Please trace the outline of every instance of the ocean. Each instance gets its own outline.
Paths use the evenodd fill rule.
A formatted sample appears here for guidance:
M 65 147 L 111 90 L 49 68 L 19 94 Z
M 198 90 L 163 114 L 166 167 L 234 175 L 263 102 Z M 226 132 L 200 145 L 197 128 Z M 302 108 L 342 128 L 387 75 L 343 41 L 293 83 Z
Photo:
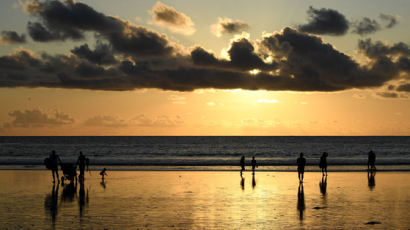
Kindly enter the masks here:
M 368 151 L 373 150 L 376 154 L 376 164 L 380 169 L 391 170 L 410 170 L 410 137 L 384 136 L 276 136 L 269 137 L 253 136 L 188 136 L 184 137 L 176 136 L 159 137 L 155 136 L 143 137 L 126 136 L 54 137 L 0 137 L 0 166 L 8 168 L 29 167 L 44 168 L 43 164 L 44 158 L 48 157 L 51 151 L 55 150 L 63 162 L 74 163 L 80 150 L 90 159 L 91 166 L 111 166 L 111 169 L 171 169 L 209 169 L 236 170 L 241 156 L 245 154 L 247 164 L 249 165 L 251 157 L 255 156 L 261 170 L 293 170 L 299 153 L 303 152 L 307 160 L 308 169 L 319 170 L 317 164 L 322 153 L 326 151 L 329 155 L 328 159 L 329 169 L 338 170 L 362 170 L 366 168 Z

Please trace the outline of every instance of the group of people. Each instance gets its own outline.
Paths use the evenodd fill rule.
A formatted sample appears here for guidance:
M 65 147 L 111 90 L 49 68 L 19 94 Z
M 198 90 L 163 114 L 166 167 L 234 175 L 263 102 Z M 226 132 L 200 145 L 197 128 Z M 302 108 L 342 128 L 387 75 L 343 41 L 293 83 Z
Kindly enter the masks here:
M 300 153 L 300 155 L 296 162 L 298 167 L 298 174 L 299 182 L 303 182 L 305 166 L 306 166 L 306 160 L 303 153 Z M 319 168 L 321 168 L 321 171 L 323 176 L 327 176 L 328 172 L 327 171 L 327 165 L 328 167 L 327 161 L 328 153 L 324 152 L 320 158 L 319 164 Z M 376 157 L 375 153 L 371 150 L 368 154 L 368 164 L 367 162 L 369 172 L 373 172 L 376 169 L 375 164 Z M 245 171 L 245 156 L 242 156 L 240 162 L 241 169 L 240 174 L 242 178 L 242 172 Z M 254 175 L 255 171 L 255 168 L 259 166 L 256 163 L 255 156 L 253 156 L 252 159 L 251 163 L 252 167 L 252 172 Z
M 58 171 L 58 167 L 60 164 L 62 168 L 64 165 L 59 157 L 53 149 L 49 157 L 44 160 L 45 166 L 52 171 L 53 183 L 55 183 L 55 177 L 59 183 L 60 179 Z M 80 150 L 79 155 L 77 160 L 75 164 L 76 165 L 69 165 L 73 171 L 74 177 L 76 177 L 76 168 L 78 165 L 80 173 L 79 176 L 79 180 L 83 182 L 85 174 L 85 169 L 89 170 L 89 160 Z M 105 167 L 100 173 L 101 176 L 103 181 L 105 176 L 107 175 Z M 62 179 L 64 178 L 63 176 Z
M 242 172 L 245 171 L 245 158 L 244 154 L 241 158 L 240 163 L 241 169 L 240 174 L 242 178 Z M 255 159 L 255 156 L 252 156 L 251 164 L 252 168 L 252 172 L 254 175 L 255 171 L 255 168 L 259 167 L 258 166 Z

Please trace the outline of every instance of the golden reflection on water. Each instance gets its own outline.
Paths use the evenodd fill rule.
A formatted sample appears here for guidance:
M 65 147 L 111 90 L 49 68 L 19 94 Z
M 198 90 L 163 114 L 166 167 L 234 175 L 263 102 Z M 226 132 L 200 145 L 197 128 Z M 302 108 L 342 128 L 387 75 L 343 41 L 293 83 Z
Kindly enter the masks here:
M 146 171 L 111 171 L 103 183 L 96 172 L 86 176 L 85 184 L 58 186 L 52 186 L 49 171 L 16 171 L 2 170 L 0 174 L 0 213 L 0 228 L 48 228 L 52 227 L 59 228 L 177 228 L 190 229 L 195 228 L 218 229 L 267 229 L 290 228 L 328 228 L 332 226 L 342 228 L 370 228 L 376 226 L 382 228 L 408 228 L 410 224 L 408 213 L 410 206 L 410 173 L 386 173 L 368 174 L 364 172 L 348 173 L 330 173 L 328 177 L 322 177 L 321 173 L 305 173 L 304 184 L 298 184 L 297 172 L 258 172 L 253 176 L 251 172 L 244 172 L 242 178 L 238 172 Z

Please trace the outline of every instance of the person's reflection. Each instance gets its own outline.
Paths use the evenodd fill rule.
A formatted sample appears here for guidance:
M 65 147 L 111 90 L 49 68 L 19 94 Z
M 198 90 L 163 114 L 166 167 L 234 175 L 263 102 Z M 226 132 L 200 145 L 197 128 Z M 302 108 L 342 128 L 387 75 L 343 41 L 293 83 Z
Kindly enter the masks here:
M 59 185 L 53 184 L 51 194 L 49 194 L 46 196 L 44 204 L 46 212 L 48 212 L 51 217 L 52 223 L 54 224 L 56 220 L 58 209 L 58 201 Z
M 325 198 L 327 189 L 327 176 L 322 176 L 322 179 L 319 183 L 320 191 L 323 196 L 323 198 Z
M 255 174 L 252 174 L 252 188 L 254 189 L 256 185 Z
M 80 182 L 79 195 L 79 203 L 80 217 L 84 216 L 83 215 L 83 210 L 85 206 L 85 204 L 88 204 L 89 202 L 88 188 L 87 190 L 87 194 L 86 194 L 84 186 L 84 181 Z
M 244 190 L 245 188 L 245 179 L 242 175 L 241 177 L 241 182 L 240 180 L 241 189 Z
M 106 183 L 104 179 L 103 178 L 101 182 L 100 183 L 100 184 L 103 188 L 105 191 L 106 187 Z
M 375 179 L 376 171 L 370 170 L 372 171 L 368 171 L 368 187 L 371 189 L 369 190 L 373 190 L 375 186 Z
M 70 182 L 69 184 L 65 184 L 63 188 L 63 190 L 61 196 L 61 201 L 64 202 L 73 202 L 75 197 L 76 197 L 77 189 L 77 182 Z
M 297 209 L 299 212 L 299 219 L 302 220 L 303 220 L 303 216 L 305 208 L 304 192 L 303 187 L 303 183 L 299 183 L 298 192 L 298 198 Z

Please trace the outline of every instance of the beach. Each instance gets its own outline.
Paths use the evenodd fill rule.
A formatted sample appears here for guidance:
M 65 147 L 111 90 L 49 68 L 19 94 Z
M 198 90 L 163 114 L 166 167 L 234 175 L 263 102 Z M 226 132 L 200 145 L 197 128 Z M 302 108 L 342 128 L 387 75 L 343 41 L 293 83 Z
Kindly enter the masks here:
M 84 184 L 57 186 L 53 186 L 50 172 L 45 170 L 0 170 L 0 229 L 171 229 L 327 229 L 410 229 L 409 209 L 410 205 L 410 172 L 378 172 L 370 182 L 366 172 L 331 172 L 325 181 L 320 172 L 306 172 L 303 185 L 299 186 L 296 172 L 256 172 L 255 177 L 248 171 L 244 172 L 243 181 L 238 172 L 228 171 L 109 171 L 103 184 L 97 171 L 87 172 Z

